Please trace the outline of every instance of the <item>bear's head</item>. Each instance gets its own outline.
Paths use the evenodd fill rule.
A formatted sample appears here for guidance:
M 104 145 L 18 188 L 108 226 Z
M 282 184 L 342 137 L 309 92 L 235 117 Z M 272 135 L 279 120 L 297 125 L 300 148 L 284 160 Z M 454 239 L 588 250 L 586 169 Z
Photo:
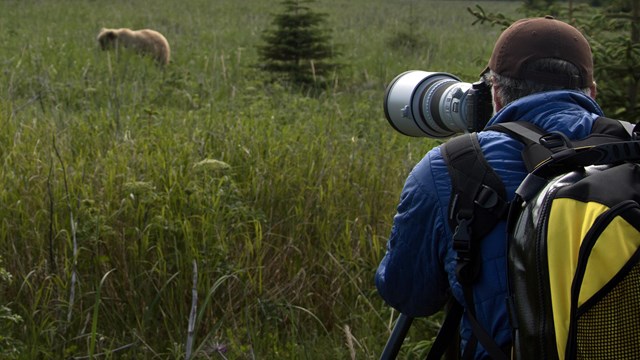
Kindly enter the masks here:
M 116 32 L 116 31 L 109 29 L 102 28 L 97 38 L 102 50 L 106 50 L 114 47 L 115 42 L 118 36 Z

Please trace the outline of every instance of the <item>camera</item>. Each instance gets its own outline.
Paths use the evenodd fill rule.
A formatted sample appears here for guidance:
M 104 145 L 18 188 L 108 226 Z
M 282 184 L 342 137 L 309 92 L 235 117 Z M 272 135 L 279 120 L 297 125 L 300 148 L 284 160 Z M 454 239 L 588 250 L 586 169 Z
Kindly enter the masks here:
M 387 87 L 384 96 L 384 109 L 385 115 L 391 126 L 397 131 L 407 136 L 439 138 L 445 138 L 457 134 L 482 130 L 491 117 L 493 112 L 490 85 L 483 81 L 472 83 L 463 82 L 455 76 L 444 72 L 429 72 L 417 70 L 409 70 L 395 77 Z

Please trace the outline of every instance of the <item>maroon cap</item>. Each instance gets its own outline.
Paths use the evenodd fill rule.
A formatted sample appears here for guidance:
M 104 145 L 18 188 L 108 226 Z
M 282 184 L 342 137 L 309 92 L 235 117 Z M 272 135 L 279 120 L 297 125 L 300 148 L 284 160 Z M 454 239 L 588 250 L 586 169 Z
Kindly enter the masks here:
M 593 62 L 591 49 L 587 40 L 581 32 L 567 23 L 557 20 L 550 16 L 545 17 L 524 19 L 516 21 L 501 34 L 496 43 L 489 63 L 488 68 L 500 75 L 517 79 L 527 80 L 570 88 L 585 88 L 591 86 L 593 82 Z M 524 67 L 529 62 L 545 58 L 554 58 L 567 61 L 578 67 L 580 76 L 565 76 L 537 71 L 525 71 Z

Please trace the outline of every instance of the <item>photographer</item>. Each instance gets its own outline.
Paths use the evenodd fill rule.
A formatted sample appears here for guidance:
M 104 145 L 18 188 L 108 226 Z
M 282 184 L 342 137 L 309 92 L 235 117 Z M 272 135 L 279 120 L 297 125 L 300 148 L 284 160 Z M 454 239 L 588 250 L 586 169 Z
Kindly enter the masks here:
M 486 126 L 520 120 L 535 124 L 548 132 L 559 131 L 572 140 L 581 139 L 590 134 L 595 118 L 604 115 L 595 100 L 596 93 L 591 49 L 585 37 L 576 28 L 550 17 L 518 20 L 504 31 L 497 40 L 487 68 L 481 77 L 490 85 L 494 114 Z M 439 146 L 427 153 L 410 173 L 403 188 L 387 247 L 387 251 L 378 268 L 375 279 L 378 292 L 389 305 L 410 317 L 430 316 L 442 309 L 450 295 L 466 307 L 463 290 L 456 276 L 457 255 L 452 246 L 452 231 L 448 223 L 448 207 L 451 194 L 451 179 Z M 480 243 L 480 268 L 472 288 L 476 318 L 481 326 L 507 354 L 511 345 L 511 330 L 505 300 L 507 296 L 506 223 L 501 220 Z M 527 174 L 521 155 L 523 145 L 502 132 L 478 130 L 479 144 L 485 158 L 504 184 L 508 202 L 513 198 L 515 190 Z M 481 345 L 466 347 L 472 337 L 471 325 L 465 311 L 461 324 L 461 351 L 468 351 L 464 357 L 480 359 L 489 357 Z

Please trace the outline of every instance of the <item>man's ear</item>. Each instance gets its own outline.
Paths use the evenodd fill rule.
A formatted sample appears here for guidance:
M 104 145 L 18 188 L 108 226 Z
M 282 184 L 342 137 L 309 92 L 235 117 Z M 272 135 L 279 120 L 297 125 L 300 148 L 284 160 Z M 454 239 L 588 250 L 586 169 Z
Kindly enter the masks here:
M 590 87 L 590 94 L 591 98 L 595 100 L 597 95 L 597 86 L 595 80 Z
M 492 97 L 494 110 L 494 113 L 496 113 L 501 109 L 503 108 L 503 104 L 502 100 L 498 94 L 497 89 L 498 89 L 494 84 L 491 90 Z

